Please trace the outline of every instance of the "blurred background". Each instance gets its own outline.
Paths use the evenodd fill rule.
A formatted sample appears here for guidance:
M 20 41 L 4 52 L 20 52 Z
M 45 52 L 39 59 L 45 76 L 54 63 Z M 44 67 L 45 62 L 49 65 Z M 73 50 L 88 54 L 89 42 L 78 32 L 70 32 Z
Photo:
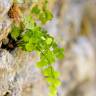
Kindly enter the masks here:
M 58 69 L 61 73 L 61 77 L 60 78 L 62 82 L 62 85 L 59 90 L 58 96 L 96 96 L 96 10 L 95 12 L 96 6 L 96 0 L 54 0 L 50 0 L 50 7 L 48 8 L 52 8 L 52 9 L 54 16 L 53 20 L 47 25 L 46 26 L 51 34 L 53 35 L 59 44 L 65 48 L 65 55 L 64 60 L 58 62 Z

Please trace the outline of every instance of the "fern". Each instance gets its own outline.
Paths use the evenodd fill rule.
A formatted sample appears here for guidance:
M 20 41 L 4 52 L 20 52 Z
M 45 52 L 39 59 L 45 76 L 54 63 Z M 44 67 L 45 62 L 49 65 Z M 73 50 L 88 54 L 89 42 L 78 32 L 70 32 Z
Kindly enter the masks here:
M 22 30 L 16 26 L 16 24 L 15 23 L 13 27 L 12 28 L 11 35 L 13 38 L 13 39 L 17 40 L 16 42 L 20 42 L 18 43 L 17 43 L 19 47 L 26 51 L 30 52 L 35 51 L 40 53 L 40 59 L 37 63 L 36 66 L 41 69 L 41 71 L 43 75 L 46 78 L 44 79 L 48 82 L 49 88 L 49 92 L 50 90 L 49 96 L 57 96 L 57 91 L 58 85 L 59 87 L 61 83 L 59 79 L 59 74 L 60 76 L 59 72 L 54 69 L 54 64 L 56 60 L 56 59 L 60 58 L 59 59 L 63 58 L 64 54 L 64 50 L 63 48 L 59 48 L 55 41 L 53 37 L 48 34 L 47 30 L 41 27 L 43 26 L 41 25 L 46 23 L 50 20 L 51 20 L 53 16 L 51 12 L 48 10 L 47 5 L 47 1 L 46 1 L 44 6 L 43 8 L 39 8 L 39 6 L 35 5 L 37 6 L 32 7 L 31 12 L 31 14 L 35 14 L 35 15 L 37 18 L 37 20 L 31 18 L 33 17 L 31 15 L 24 17 L 26 16 L 22 16 L 22 21 L 24 26 Z M 39 20 L 42 24 L 38 24 L 36 22 L 38 19 L 38 22 Z M 20 37 L 19 41 L 18 41 L 18 37 Z M 22 31 L 23 29 L 23 33 Z

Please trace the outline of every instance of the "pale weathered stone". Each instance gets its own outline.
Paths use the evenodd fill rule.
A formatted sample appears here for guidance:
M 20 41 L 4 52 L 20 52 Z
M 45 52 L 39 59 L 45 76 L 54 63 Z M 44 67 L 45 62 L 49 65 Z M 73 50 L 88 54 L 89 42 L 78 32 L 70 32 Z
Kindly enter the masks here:
M 5 14 L 6 16 L 6 14 L 10 8 L 12 4 L 13 0 L 0 0 L 0 21 L 2 19 Z
M 6 37 L 8 34 L 10 30 L 10 26 L 11 22 L 9 18 L 8 17 L 8 12 L 10 8 L 12 5 L 13 0 L 0 0 L 0 43 L 2 39 L 6 38 Z
M 11 54 L 5 50 L 4 49 L 0 49 L 0 96 L 4 96 L 2 95 L 5 94 L 9 89 L 9 87 L 10 83 L 9 83 L 14 75 L 12 75 L 13 73 L 12 72 L 12 68 L 14 63 L 13 62 L 13 58 Z M 10 78 L 10 76 L 11 76 L 11 77 Z
M 1 22 L 0 23 L 0 42 L 7 37 L 8 33 L 10 32 L 10 28 L 11 22 L 8 18 L 9 17 L 5 17 L 3 21 Z

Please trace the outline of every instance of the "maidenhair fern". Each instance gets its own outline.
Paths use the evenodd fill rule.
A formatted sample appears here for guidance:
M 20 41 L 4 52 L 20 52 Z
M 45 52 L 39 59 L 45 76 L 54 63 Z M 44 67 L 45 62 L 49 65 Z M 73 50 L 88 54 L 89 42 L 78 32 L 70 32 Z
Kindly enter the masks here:
M 31 9 L 30 14 L 31 15 L 27 16 L 22 15 L 22 19 L 21 17 L 23 27 L 21 29 L 21 26 L 18 26 L 15 24 L 12 26 L 11 35 L 13 39 L 17 42 L 18 46 L 19 47 L 26 51 L 30 52 L 35 51 L 40 53 L 40 59 L 37 63 L 36 66 L 41 69 L 41 71 L 45 79 L 48 83 L 49 87 L 49 96 L 57 96 L 57 89 L 60 84 L 61 83 L 59 79 L 59 74 L 60 76 L 59 72 L 54 69 L 54 66 L 55 60 L 59 58 L 59 59 L 63 58 L 64 49 L 63 48 L 59 48 L 55 41 L 53 37 L 48 34 L 47 30 L 45 30 L 42 26 L 42 24 L 44 24 L 48 22 L 48 21 L 52 19 L 53 16 L 51 12 L 48 10 L 47 5 L 48 4 L 46 0 L 42 8 L 37 5 L 36 5 Z M 31 16 L 35 15 L 35 20 L 34 17 Z M 35 23 L 38 21 L 39 21 L 39 23 Z

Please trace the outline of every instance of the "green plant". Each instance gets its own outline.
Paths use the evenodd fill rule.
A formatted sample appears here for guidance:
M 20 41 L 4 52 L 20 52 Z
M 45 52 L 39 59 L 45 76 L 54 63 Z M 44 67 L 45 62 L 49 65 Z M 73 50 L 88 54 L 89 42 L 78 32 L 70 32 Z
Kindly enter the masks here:
M 44 75 L 45 79 L 48 83 L 50 92 L 49 95 L 50 96 L 57 96 L 57 89 L 61 82 L 60 83 L 59 76 L 59 72 L 55 70 L 54 66 L 55 60 L 59 58 L 59 59 L 63 58 L 64 54 L 62 53 L 64 53 L 64 49 L 63 48 L 59 48 L 55 41 L 53 37 L 48 34 L 47 30 L 46 30 L 42 27 L 43 25 L 41 24 L 44 24 L 48 22 L 48 21 L 52 19 L 53 16 L 51 12 L 48 10 L 47 5 L 47 0 L 44 4 L 43 8 L 41 8 L 37 5 L 33 6 L 30 12 L 30 15 L 26 16 L 22 15 L 21 21 L 22 19 L 22 25 L 24 26 L 17 26 L 15 23 L 12 27 L 11 33 L 11 37 L 17 42 L 18 46 L 19 47 L 26 51 L 30 52 L 34 51 L 39 52 L 40 56 L 40 60 L 37 62 L 36 66 L 41 69 L 42 74 Z M 36 18 L 34 19 L 32 16 L 32 14 L 34 14 Z M 40 21 L 40 23 L 38 24 L 35 22 Z

